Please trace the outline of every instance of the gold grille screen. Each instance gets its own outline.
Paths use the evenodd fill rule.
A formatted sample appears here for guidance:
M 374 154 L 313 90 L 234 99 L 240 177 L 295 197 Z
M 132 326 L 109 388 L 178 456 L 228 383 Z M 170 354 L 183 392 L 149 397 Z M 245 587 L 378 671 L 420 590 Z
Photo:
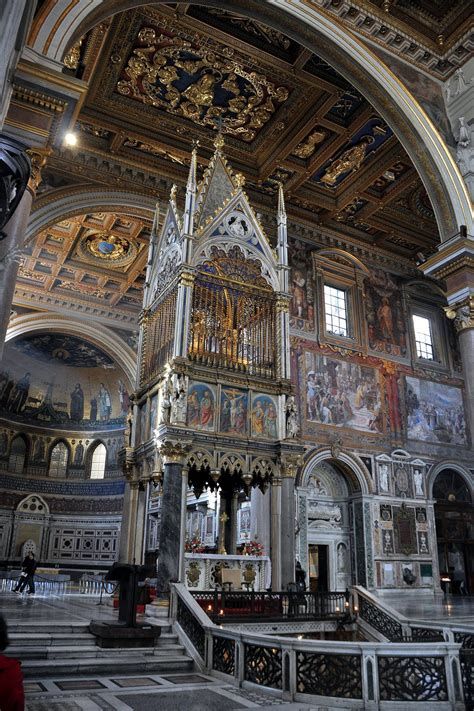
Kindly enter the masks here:
M 176 304 L 176 290 L 173 290 L 146 318 L 144 325 L 144 340 L 142 348 L 144 355 L 142 360 L 141 381 L 142 385 L 157 376 L 165 365 L 172 357 L 175 328 Z
M 273 378 L 275 374 L 275 305 L 274 296 L 271 290 L 240 283 L 215 275 L 199 274 L 194 283 L 189 350 L 189 359 L 205 365 L 223 367 L 263 377 Z

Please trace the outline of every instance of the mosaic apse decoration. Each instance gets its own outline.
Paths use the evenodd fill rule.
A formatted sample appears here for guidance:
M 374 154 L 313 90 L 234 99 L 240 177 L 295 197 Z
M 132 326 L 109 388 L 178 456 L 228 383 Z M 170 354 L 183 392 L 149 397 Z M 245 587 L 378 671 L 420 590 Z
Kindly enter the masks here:
M 220 423 L 219 428 L 221 432 L 243 436 L 248 435 L 248 407 L 249 395 L 247 391 L 236 388 L 222 387 L 221 391 L 220 410 Z
M 215 427 L 216 411 L 216 399 L 215 388 L 207 384 L 199 383 L 190 383 L 188 392 L 187 413 L 187 422 L 188 426 L 199 430 L 208 431 L 214 431 Z
M 435 382 L 407 376 L 405 384 L 406 391 L 407 435 L 409 439 L 446 444 L 463 445 L 467 444 L 466 424 L 461 389 Z
M 382 390 L 378 371 L 374 368 L 331 358 L 306 351 L 304 357 L 306 380 L 304 384 L 306 389 L 305 404 L 307 421 L 328 425 L 350 428 L 379 433 L 384 432 L 384 421 L 382 403 Z
M 277 406 L 275 400 L 270 396 L 258 394 L 253 394 L 252 401 L 251 423 L 252 437 L 261 438 L 277 439 L 278 425 Z
M 6 346 L 0 372 L 0 412 L 10 419 L 58 428 L 72 426 L 76 429 L 105 429 L 122 427 L 129 403 L 128 387 L 120 370 L 109 356 L 94 345 L 80 338 L 60 333 L 39 333 L 31 336 L 19 338 L 9 342 Z

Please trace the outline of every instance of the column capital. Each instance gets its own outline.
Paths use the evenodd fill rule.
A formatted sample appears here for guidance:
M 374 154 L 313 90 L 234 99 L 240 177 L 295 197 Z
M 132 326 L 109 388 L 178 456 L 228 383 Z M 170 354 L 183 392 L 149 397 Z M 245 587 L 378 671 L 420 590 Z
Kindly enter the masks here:
M 175 463 L 184 465 L 186 461 L 190 446 L 189 444 L 181 442 L 182 441 L 171 439 L 157 439 L 156 442 L 157 449 L 165 465 Z
M 465 227 L 461 226 L 459 233 L 439 245 L 437 253 L 430 257 L 421 267 L 425 275 L 444 281 L 446 285 L 446 296 L 449 306 L 457 309 L 461 302 L 474 295 L 474 236 L 468 235 Z
M 30 159 L 31 163 L 31 172 L 27 188 L 35 195 L 38 187 L 41 182 L 42 178 L 41 172 L 46 163 L 48 157 L 52 151 L 52 147 L 40 148 L 35 147 L 25 150 Z
M 296 479 L 296 477 L 300 468 L 303 464 L 303 456 L 296 454 L 289 454 L 287 455 L 282 455 L 280 459 L 281 478 L 287 478 Z
M 474 295 L 471 295 L 459 303 L 445 308 L 445 312 L 448 319 L 453 320 L 456 331 L 458 333 L 471 328 L 474 328 Z

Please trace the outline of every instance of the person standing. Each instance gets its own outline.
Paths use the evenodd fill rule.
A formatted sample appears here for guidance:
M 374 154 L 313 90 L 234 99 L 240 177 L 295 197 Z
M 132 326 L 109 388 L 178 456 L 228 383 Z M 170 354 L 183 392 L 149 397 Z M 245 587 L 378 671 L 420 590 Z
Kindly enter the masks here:
M 33 552 L 30 551 L 23 561 L 22 568 L 22 573 L 19 581 L 17 585 L 14 589 L 14 592 L 22 592 L 28 583 L 29 589 L 28 594 L 35 594 L 34 576 L 37 566 L 37 564 Z
M 7 711 L 24 711 L 25 706 L 23 682 L 23 677 L 21 669 L 21 665 L 18 660 L 7 657 L 3 653 L 9 643 L 7 628 L 4 618 L 0 615 L 0 709 Z

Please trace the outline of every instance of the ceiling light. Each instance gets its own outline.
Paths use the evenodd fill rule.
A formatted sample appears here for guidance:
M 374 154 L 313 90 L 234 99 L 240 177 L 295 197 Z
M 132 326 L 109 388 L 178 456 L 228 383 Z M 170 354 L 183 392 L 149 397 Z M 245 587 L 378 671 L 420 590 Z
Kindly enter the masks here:
M 64 140 L 67 146 L 75 146 L 77 143 L 77 136 L 75 133 L 69 132 L 65 134 Z

